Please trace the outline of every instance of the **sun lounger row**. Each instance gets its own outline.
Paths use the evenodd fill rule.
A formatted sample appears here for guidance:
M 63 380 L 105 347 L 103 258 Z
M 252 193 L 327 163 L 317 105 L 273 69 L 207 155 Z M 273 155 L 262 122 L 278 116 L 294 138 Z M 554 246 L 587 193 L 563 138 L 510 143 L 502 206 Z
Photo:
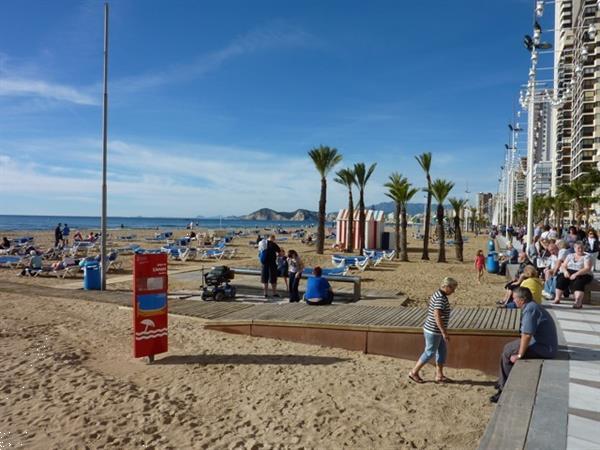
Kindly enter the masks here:
M 322 274 L 324 277 L 331 276 L 342 276 L 346 275 L 349 270 L 349 266 L 341 266 L 343 267 L 326 268 L 322 268 Z M 313 276 L 313 268 L 306 268 L 302 271 L 304 276 Z
M 375 259 L 383 258 L 384 260 L 391 261 L 396 255 L 396 251 L 394 250 L 383 250 L 367 249 L 363 249 L 363 255 Z
M 365 270 L 369 265 L 376 266 L 384 259 L 382 255 L 374 256 L 375 257 L 356 255 L 352 256 L 340 255 L 332 255 L 332 264 L 336 267 L 345 267 L 358 269 L 361 272 Z

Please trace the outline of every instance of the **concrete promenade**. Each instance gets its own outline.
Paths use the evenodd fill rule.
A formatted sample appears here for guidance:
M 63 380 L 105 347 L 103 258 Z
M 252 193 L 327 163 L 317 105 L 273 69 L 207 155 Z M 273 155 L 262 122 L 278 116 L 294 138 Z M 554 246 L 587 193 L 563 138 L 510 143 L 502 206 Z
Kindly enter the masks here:
M 559 305 L 551 305 L 551 310 L 560 328 L 562 344 L 566 345 L 569 356 L 568 367 L 568 405 L 567 448 L 574 450 L 600 450 L 600 306 L 585 305 L 583 309 L 579 310 L 572 309 L 572 302 L 564 302 Z

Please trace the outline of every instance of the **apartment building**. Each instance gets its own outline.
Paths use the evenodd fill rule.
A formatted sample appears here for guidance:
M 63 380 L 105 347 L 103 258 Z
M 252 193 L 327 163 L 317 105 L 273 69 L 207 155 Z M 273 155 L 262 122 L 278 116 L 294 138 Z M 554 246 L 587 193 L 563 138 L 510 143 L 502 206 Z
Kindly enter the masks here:
M 597 0 L 557 0 L 555 11 L 555 52 L 554 87 L 560 97 L 569 88 L 572 94 L 553 112 L 552 122 L 554 131 L 551 141 L 552 153 L 552 178 L 551 189 L 554 194 L 557 187 L 580 177 L 594 167 L 598 167 L 600 163 L 600 12 Z
M 557 0 L 555 6 L 555 43 L 554 86 L 555 94 L 562 95 L 571 87 L 573 54 L 573 3 L 579 3 L 580 0 Z M 553 113 L 552 161 L 552 175 L 551 192 L 555 195 L 557 186 L 570 182 L 571 164 L 571 132 L 572 106 L 570 97 L 565 97 L 566 101 L 560 104 Z
M 478 216 L 488 221 L 492 221 L 493 205 L 493 194 L 489 193 L 479 192 L 478 197 L 477 205 Z
M 600 82 L 599 74 L 600 68 L 600 32 L 590 33 L 588 27 L 593 26 L 597 30 L 600 26 L 600 14 L 597 1 L 593 0 L 586 0 L 574 5 L 573 11 L 575 19 L 573 33 L 574 37 L 573 54 L 573 74 L 575 82 L 573 86 L 572 115 L 572 133 L 571 166 L 570 176 L 572 181 L 587 173 L 592 168 L 598 166 L 600 151 Z

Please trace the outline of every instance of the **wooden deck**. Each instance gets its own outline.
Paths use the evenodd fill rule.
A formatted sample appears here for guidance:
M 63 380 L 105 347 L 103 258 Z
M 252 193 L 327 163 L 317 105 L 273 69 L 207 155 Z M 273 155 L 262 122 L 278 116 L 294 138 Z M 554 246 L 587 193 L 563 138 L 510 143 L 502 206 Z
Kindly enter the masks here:
M 325 307 L 316 307 L 300 304 L 264 305 L 255 305 L 221 316 L 206 326 L 211 328 L 221 325 L 240 325 L 255 324 L 285 326 L 303 325 L 307 327 L 338 326 L 356 329 L 376 329 L 380 331 L 421 331 L 426 315 L 426 309 L 413 307 L 389 307 L 346 305 L 332 305 Z M 513 336 L 518 333 L 520 317 L 520 313 L 517 309 L 475 308 L 459 308 L 452 311 L 449 327 L 453 334 L 488 334 Z
M 262 337 L 267 337 L 311 344 L 335 347 L 408 359 L 416 359 L 423 349 L 422 326 L 426 316 L 426 308 L 385 307 L 353 305 L 308 306 L 304 304 L 284 304 L 280 305 L 256 305 L 223 315 L 206 323 L 205 329 Z M 452 339 L 452 345 L 447 364 L 452 367 L 475 368 L 491 374 L 497 371 L 499 354 L 505 344 L 519 335 L 520 310 L 488 308 L 458 308 L 452 312 L 449 328 Z

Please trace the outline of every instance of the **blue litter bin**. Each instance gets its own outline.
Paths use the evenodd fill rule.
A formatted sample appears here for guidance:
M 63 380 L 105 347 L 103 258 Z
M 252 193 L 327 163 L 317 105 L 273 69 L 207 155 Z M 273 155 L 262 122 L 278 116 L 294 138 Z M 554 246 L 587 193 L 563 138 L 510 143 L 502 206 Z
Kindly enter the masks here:
M 100 290 L 101 286 L 101 278 L 100 267 L 99 263 L 95 261 L 87 262 L 86 263 L 83 268 L 84 272 L 84 290 Z
M 487 246 L 488 252 L 494 252 L 495 250 L 495 246 L 493 238 L 492 240 L 491 238 L 488 242 Z
M 486 261 L 486 269 L 488 273 L 498 273 L 499 271 L 499 263 L 497 253 L 493 251 L 492 251 L 488 253 Z

